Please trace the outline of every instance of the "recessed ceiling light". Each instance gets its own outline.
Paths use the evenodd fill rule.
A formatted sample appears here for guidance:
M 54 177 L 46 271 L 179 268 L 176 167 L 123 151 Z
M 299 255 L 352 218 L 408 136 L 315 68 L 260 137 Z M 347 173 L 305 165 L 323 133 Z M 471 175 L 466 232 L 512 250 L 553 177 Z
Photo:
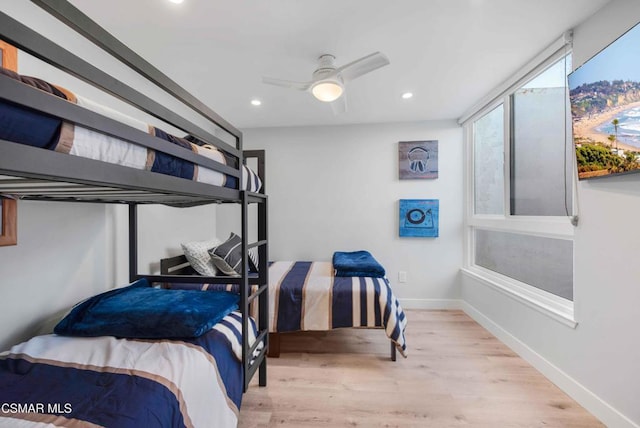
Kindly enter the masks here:
M 402 98 L 405 99 L 409 99 L 413 97 L 413 93 L 410 92 L 406 92 L 402 94 Z
M 259 106 L 263 103 L 260 100 L 256 99 L 252 99 L 251 102 L 252 105 L 255 106 Z
M 184 0 L 168 0 L 171 2 L 176 4 L 180 4 L 183 3 Z

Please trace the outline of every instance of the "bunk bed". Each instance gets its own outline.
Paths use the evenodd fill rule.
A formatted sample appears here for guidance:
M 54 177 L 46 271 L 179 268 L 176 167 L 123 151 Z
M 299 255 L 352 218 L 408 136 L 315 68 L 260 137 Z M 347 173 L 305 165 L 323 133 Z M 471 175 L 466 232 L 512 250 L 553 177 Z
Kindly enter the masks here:
M 146 133 L 99 108 L 89 109 L 71 101 L 73 94 L 46 82 L 0 72 L 0 108 L 9 115 L 27 116 L 26 123 L 35 124 L 42 120 L 103 136 L 120 144 L 132 144 L 154 159 L 179 166 L 175 172 L 145 164 L 136 168 L 40 147 L 25 140 L 0 138 L 0 195 L 21 200 L 126 204 L 129 212 L 129 278 L 134 288 L 151 284 L 188 282 L 233 283 L 239 290 L 237 310 L 223 313 L 223 319 L 197 337 L 142 338 L 38 336 L 0 355 L 0 402 L 19 405 L 0 410 L 0 426 L 52 423 L 56 425 L 91 423 L 108 426 L 235 426 L 241 397 L 257 371 L 259 386 L 267 386 L 268 307 L 267 194 L 250 184 L 261 181 L 245 169 L 247 157 L 257 158 L 258 176 L 264 181 L 264 151 L 243 151 L 241 132 L 65 0 L 31 0 L 59 20 L 207 120 L 207 129 L 220 130 L 229 139 L 204 129 L 87 62 L 4 13 L 0 11 L 0 39 L 104 91 L 179 130 L 184 131 L 190 141 L 160 132 Z M 239 204 L 241 208 L 241 273 L 238 277 L 161 275 L 141 274 L 138 269 L 138 205 L 159 204 L 183 207 L 215 203 Z M 249 204 L 257 204 L 257 242 L 248 242 Z M 249 251 L 258 250 L 258 273 L 248 274 Z M 250 303 L 260 308 L 255 321 L 249 313 Z M 30 391 L 29 375 L 35 376 L 39 389 Z M 198 179 L 206 176 L 215 177 L 214 182 Z M 61 140 L 61 131 L 54 131 L 56 141 Z M 204 143 L 211 152 L 200 150 Z

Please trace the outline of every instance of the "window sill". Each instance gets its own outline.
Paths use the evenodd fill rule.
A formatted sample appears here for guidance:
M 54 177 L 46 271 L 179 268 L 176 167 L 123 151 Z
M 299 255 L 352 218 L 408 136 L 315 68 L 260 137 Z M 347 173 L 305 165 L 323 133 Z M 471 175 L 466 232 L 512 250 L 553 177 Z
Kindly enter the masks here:
M 575 228 L 571 223 L 569 217 L 555 217 L 551 216 L 543 217 L 519 216 L 487 216 L 475 215 L 468 221 L 468 225 L 477 228 L 494 230 L 515 233 L 524 233 L 533 235 L 559 239 L 573 239 Z
M 574 318 L 574 306 L 573 302 L 569 301 L 507 277 L 477 266 L 460 269 L 464 275 L 479 281 L 486 285 L 519 302 L 573 329 L 577 327 L 578 323 Z

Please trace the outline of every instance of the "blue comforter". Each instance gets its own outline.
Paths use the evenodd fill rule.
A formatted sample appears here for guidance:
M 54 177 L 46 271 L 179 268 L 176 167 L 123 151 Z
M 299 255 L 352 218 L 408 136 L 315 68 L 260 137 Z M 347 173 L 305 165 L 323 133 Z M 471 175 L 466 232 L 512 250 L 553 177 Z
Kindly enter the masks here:
M 191 338 L 198 337 L 207 332 L 224 317 L 238 308 L 238 294 L 223 292 L 209 293 L 196 290 L 168 290 L 151 287 L 146 279 L 141 279 L 126 287 L 111 290 L 88 299 L 74 307 L 70 313 L 55 327 L 55 334 L 86 337 L 109 336 L 125 338 L 151 339 L 158 338 Z

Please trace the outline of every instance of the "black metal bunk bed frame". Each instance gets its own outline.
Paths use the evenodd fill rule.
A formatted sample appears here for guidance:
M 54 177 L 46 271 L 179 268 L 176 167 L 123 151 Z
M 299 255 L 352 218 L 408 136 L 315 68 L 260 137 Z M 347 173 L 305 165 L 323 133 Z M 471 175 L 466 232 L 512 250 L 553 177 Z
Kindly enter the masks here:
M 242 362 L 245 392 L 252 377 L 259 368 L 259 386 L 266 386 L 267 378 L 266 352 L 268 345 L 268 291 L 267 197 L 264 191 L 265 175 L 264 151 L 242 151 L 242 133 L 149 63 L 123 44 L 79 10 L 65 0 L 31 0 L 36 4 L 114 57 L 234 137 L 236 143 L 234 147 L 78 57 L 0 11 L 0 38 L 22 50 L 140 109 L 217 147 L 238 159 L 238 169 L 224 165 L 129 127 L 125 125 L 4 76 L 0 75 L 0 98 L 141 146 L 160 151 L 236 178 L 242 187 L 242 166 L 248 157 L 258 158 L 258 173 L 263 182 L 262 193 L 219 187 L 89 159 L 76 157 L 6 141 L 0 140 L 0 175 L 9 177 L 0 178 L 0 194 L 17 195 L 20 199 L 83 202 L 116 203 L 128 204 L 129 209 L 129 275 L 131 281 L 144 277 L 153 282 L 231 283 L 240 285 L 240 307 L 242 314 Z M 258 248 L 258 276 L 214 277 L 171 275 L 143 275 L 138 272 L 137 204 L 154 204 L 158 203 L 183 207 L 213 203 L 235 203 L 241 205 L 242 270 L 248 272 L 248 253 L 251 248 Z M 248 205 L 258 203 L 258 241 L 248 243 Z M 249 344 L 249 304 L 257 298 L 259 311 L 257 340 Z M 250 293 L 250 285 L 257 285 L 257 291 Z

